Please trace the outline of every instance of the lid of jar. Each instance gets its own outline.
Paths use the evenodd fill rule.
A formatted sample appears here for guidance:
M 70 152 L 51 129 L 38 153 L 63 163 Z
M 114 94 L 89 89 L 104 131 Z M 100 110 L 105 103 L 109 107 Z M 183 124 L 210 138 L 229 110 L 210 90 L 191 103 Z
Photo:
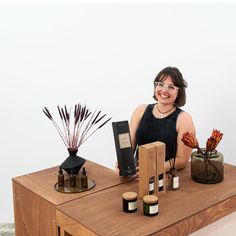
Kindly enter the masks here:
M 133 200 L 137 198 L 137 193 L 133 192 L 125 192 L 125 194 L 124 192 L 122 196 L 123 198 L 124 199 L 129 200 Z
M 146 203 L 156 203 L 158 201 L 158 197 L 155 195 L 147 195 L 143 197 L 143 201 Z

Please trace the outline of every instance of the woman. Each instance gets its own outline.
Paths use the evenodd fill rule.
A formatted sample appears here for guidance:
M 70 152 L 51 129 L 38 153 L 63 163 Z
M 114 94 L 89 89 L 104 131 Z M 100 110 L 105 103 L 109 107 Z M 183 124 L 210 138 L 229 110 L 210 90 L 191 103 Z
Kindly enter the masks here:
M 135 150 L 137 146 L 157 141 L 165 142 L 166 146 L 166 152 L 165 167 L 166 171 L 170 171 L 170 164 L 168 160 L 176 156 L 175 167 L 177 170 L 185 167 L 191 155 L 192 149 L 186 146 L 181 140 L 183 134 L 187 131 L 193 133 L 195 136 L 195 128 L 191 116 L 178 107 L 185 106 L 186 98 L 185 87 L 186 89 L 187 84 L 179 70 L 174 67 L 167 67 L 158 73 L 154 81 L 154 95 L 153 97 L 158 103 L 146 105 L 148 104 L 141 105 L 135 109 L 130 122 L 130 130 L 132 146 Z

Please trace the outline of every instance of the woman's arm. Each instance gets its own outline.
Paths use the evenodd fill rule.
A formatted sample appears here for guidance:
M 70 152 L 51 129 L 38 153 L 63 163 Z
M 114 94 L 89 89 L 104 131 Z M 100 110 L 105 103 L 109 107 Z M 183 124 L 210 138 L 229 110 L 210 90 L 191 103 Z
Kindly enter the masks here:
M 181 141 L 183 134 L 187 131 L 193 133 L 194 137 L 195 135 L 195 128 L 191 117 L 188 113 L 184 112 L 181 112 L 178 117 L 176 127 L 178 135 L 177 136 L 177 144 L 176 163 L 176 169 L 181 169 L 185 167 L 186 167 L 188 161 L 191 155 L 192 151 L 192 149 L 188 147 Z M 168 160 L 166 163 L 165 161 L 165 167 L 166 171 L 169 171 L 170 169 L 170 165 Z

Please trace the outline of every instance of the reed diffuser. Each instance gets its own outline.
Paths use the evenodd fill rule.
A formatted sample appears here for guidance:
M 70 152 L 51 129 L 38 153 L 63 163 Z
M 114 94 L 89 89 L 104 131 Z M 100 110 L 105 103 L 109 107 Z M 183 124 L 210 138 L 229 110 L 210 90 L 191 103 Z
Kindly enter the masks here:
M 88 109 L 86 105 L 82 105 L 79 103 L 74 106 L 74 110 L 68 109 L 66 105 L 61 107 L 57 105 L 57 108 L 61 123 L 61 126 L 55 120 L 48 109 L 48 108 L 44 107 L 43 110 L 44 114 L 49 118 L 55 127 L 60 136 L 60 137 L 67 148 L 70 155 L 60 166 L 63 169 L 70 175 L 72 171 L 76 175 L 85 162 L 85 159 L 76 155 L 80 146 L 99 129 L 103 127 L 111 118 L 109 118 L 104 121 L 106 114 L 101 115 L 101 110 L 97 112 L 97 111 L 92 112 Z
M 179 187 L 179 177 L 177 173 L 176 164 L 176 146 L 174 143 L 173 147 L 174 153 L 172 158 L 169 152 L 168 154 L 167 152 L 168 158 L 169 156 L 170 172 L 170 184 L 169 189 L 172 190 L 177 190 Z

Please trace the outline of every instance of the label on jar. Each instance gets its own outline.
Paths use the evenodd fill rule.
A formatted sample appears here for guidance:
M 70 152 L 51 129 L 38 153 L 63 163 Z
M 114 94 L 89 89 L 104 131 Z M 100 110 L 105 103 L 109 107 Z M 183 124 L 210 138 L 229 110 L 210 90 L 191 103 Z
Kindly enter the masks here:
M 156 214 L 158 211 L 158 203 L 157 205 L 149 206 L 149 214 Z
M 163 183 L 164 183 L 163 179 L 162 179 L 158 181 L 158 187 L 163 187 Z
M 153 191 L 154 189 L 154 181 L 153 183 L 149 183 L 149 191 Z
M 179 176 L 175 176 L 174 178 L 173 176 L 173 187 L 174 189 L 179 188 Z
M 137 207 L 137 201 L 133 201 L 135 202 L 129 202 L 128 205 L 128 210 L 135 210 Z

